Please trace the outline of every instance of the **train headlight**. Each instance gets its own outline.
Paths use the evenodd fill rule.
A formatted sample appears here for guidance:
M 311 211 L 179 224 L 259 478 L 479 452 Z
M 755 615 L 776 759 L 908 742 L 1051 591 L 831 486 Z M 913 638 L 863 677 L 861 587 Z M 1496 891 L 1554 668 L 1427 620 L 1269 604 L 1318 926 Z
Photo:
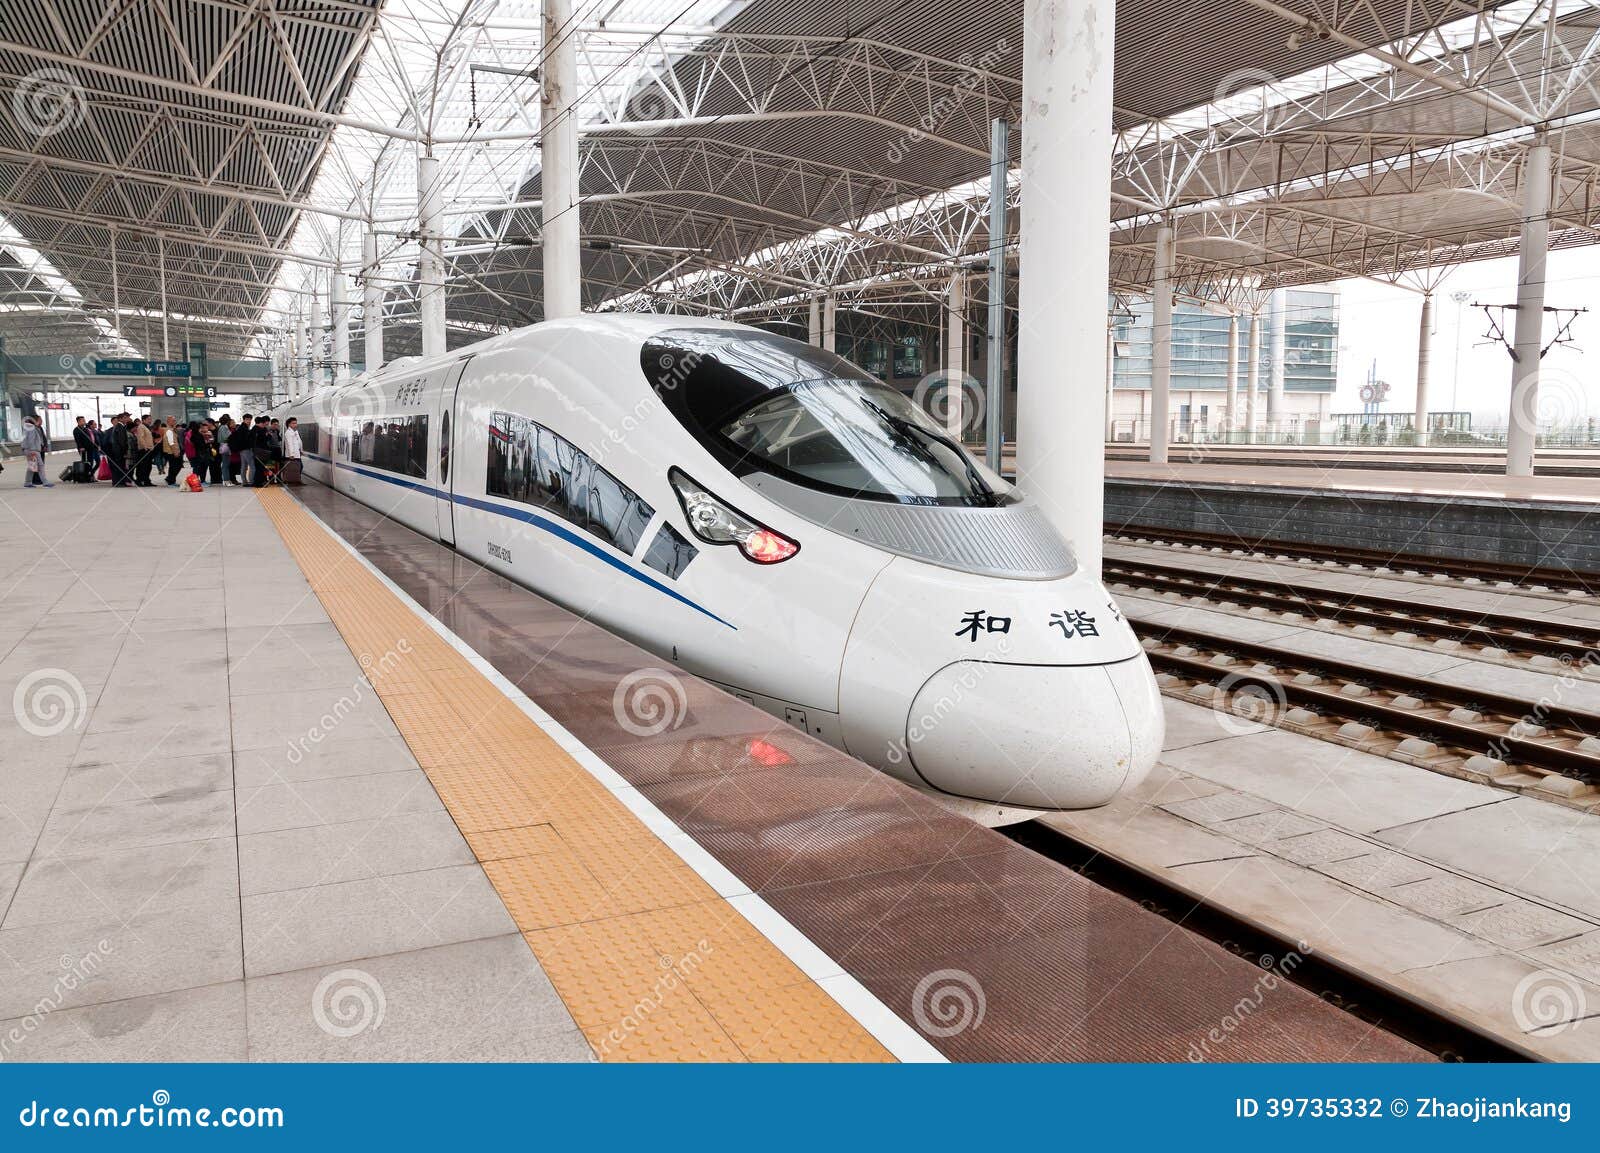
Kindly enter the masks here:
M 669 469 L 669 480 L 680 502 L 689 528 L 696 537 L 709 544 L 736 544 L 747 559 L 759 564 L 774 564 L 788 559 L 800 551 L 798 543 L 748 517 L 710 493 L 680 470 Z

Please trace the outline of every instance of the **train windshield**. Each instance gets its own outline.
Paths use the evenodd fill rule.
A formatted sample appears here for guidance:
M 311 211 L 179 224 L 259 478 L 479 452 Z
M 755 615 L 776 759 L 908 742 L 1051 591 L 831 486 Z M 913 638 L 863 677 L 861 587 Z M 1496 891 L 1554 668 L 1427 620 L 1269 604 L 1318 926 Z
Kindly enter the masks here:
M 807 487 L 858 498 L 916 504 L 990 507 L 1012 501 L 1011 486 L 976 462 L 961 445 L 902 391 L 882 382 L 837 355 L 775 334 L 721 329 L 668 332 L 645 346 L 643 366 L 669 410 L 737 475 L 763 471 Z

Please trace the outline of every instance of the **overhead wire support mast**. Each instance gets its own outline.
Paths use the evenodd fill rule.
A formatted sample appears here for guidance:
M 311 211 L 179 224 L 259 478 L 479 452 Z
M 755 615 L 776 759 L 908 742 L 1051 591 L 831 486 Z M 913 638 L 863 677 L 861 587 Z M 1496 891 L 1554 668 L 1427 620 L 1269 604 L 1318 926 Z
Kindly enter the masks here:
M 1488 328 L 1485 334 L 1488 341 L 1502 343 L 1514 361 L 1520 361 L 1521 357 L 1515 342 L 1507 336 L 1503 315 L 1506 310 L 1517 311 L 1522 307 L 1516 303 L 1504 304 L 1487 304 L 1474 302 L 1472 306 L 1485 312 Z M 1590 311 L 1587 307 L 1561 307 L 1544 305 L 1541 309 L 1542 313 L 1555 315 L 1557 323 L 1555 335 L 1541 346 L 1539 355 L 1541 359 L 1553 348 L 1559 345 L 1576 344 L 1572 329 L 1578 317 Z

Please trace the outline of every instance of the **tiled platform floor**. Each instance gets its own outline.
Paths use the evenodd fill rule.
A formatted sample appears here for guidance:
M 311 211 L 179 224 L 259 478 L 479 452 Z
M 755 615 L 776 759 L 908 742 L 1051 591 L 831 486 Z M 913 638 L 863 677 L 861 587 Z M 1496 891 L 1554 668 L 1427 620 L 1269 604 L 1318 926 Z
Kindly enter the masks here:
M 8 465 L 0 479 L 0 1060 L 520 1060 L 592 1060 L 591 1051 L 267 517 L 252 491 L 113 490 L 107 485 L 21 492 L 22 467 Z

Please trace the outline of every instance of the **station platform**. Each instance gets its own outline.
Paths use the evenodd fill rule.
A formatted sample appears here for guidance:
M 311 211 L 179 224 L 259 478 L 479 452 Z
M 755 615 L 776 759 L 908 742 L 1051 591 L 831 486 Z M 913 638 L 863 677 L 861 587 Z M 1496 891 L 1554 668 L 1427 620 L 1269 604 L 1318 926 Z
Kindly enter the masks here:
M 1193 897 L 1285 935 L 1300 934 L 1320 956 L 1543 1058 L 1567 1061 L 1600 1061 L 1600 891 L 1590 866 L 1600 852 L 1600 816 L 1439 774 L 1169 698 L 1166 753 L 1145 785 L 1101 809 L 1049 816 L 1044 820 L 1107 856 L 1158 877 Z
M 1284 698 L 1265 706 L 1275 724 L 1260 724 L 1214 694 L 1208 703 L 1190 703 L 1168 692 L 1166 747 L 1156 771 L 1141 788 L 1102 809 L 1044 819 L 1082 843 L 1251 922 L 1305 935 L 1325 957 L 1549 1060 L 1600 1060 L 1600 892 L 1589 863 L 1600 858 L 1600 789 L 1569 777 L 1536 775 L 1512 765 L 1465 763 L 1426 742 L 1403 744 L 1324 726 L 1322 738 L 1300 731 Z M 1314 614 L 1288 613 L 1140 587 L 1136 579 L 1118 580 L 1146 564 L 1179 565 L 1205 582 L 1243 576 L 1321 592 L 1326 607 L 1371 596 L 1468 617 L 1525 622 L 1528 637 L 1594 626 L 1600 607 L 1553 590 L 1463 585 L 1396 573 L 1359 572 L 1280 560 L 1112 541 L 1105 554 L 1109 587 L 1141 636 L 1155 637 L 1174 626 L 1356 667 L 1416 677 L 1442 689 L 1507 694 L 1600 716 L 1600 667 L 1434 640 L 1408 632 L 1403 618 L 1387 631 Z
M 7 1060 L 1186 1060 L 1248 999 L 1260 1005 L 1213 1060 L 1423 1060 L 1428 1055 L 1284 982 L 1264 996 L 1257 967 L 889 779 L 329 490 L 113 490 L 104 485 L 23 492 L 9 467 L 0 479 L 0 695 L 14 703 L 0 730 L 0 1056 Z M 627 711 L 626 691 L 652 677 L 680 705 L 660 730 Z
M 1600 571 L 1600 523 L 1593 520 L 1600 496 L 1592 475 L 1510 477 L 1497 473 L 1322 466 L 1212 460 L 1199 445 L 1188 459 L 1180 444 L 1167 465 L 1113 458 L 1106 461 L 1105 520 L 1111 532 L 1141 528 L 1224 534 L 1237 541 L 1274 540 L 1582 572 Z

